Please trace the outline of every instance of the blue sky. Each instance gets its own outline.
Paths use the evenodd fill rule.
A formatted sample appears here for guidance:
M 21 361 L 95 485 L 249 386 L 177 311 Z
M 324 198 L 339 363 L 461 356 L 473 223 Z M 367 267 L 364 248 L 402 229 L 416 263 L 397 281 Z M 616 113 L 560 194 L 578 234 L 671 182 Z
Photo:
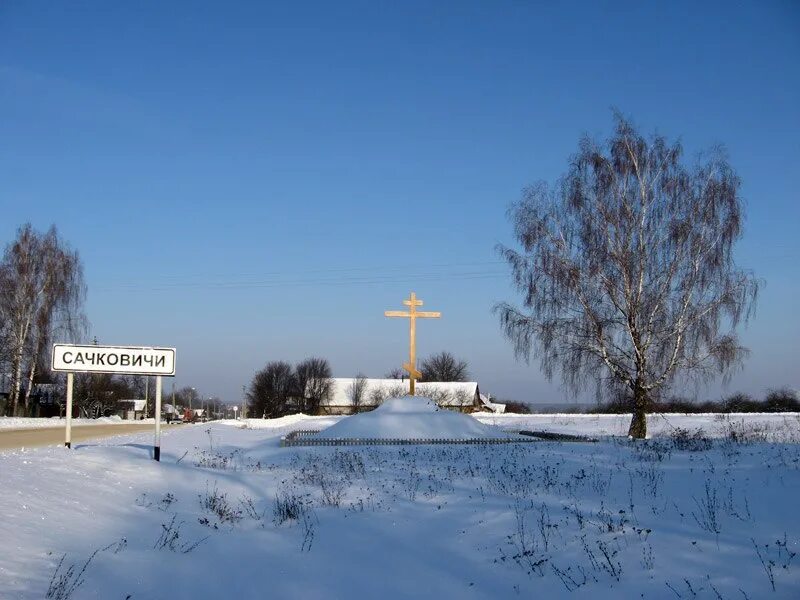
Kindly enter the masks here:
M 611 106 L 619 108 L 643 129 L 681 138 L 689 158 L 710 145 L 724 143 L 741 178 L 749 212 L 738 261 L 766 280 L 755 321 L 742 333 L 753 354 L 726 390 L 715 383 L 698 394 L 712 397 L 736 389 L 758 394 L 775 385 L 798 386 L 799 209 L 797 186 L 800 143 L 800 7 L 796 2 L 695 3 L 603 2 L 303 3 L 11 2 L 0 4 L 0 241 L 6 243 L 26 220 L 43 229 L 54 223 L 83 257 L 89 291 L 87 310 L 93 333 L 104 343 L 177 346 L 179 384 L 235 401 L 255 370 L 269 360 L 326 356 L 338 376 L 381 375 L 407 358 L 407 325 L 381 316 L 413 291 L 444 318 L 419 325 L 420 355 L 446 349 L 468 360 L 473 376 L 492 394 L 536 403 L 566 400 L 558 382 L 547 383 L 536 366 L 517 363 L 490 310 L 494 302 L 516 298 L 493 246 L 513 241 L 505 212 L 527 183 L 559 177 L 583 132 L 603 138 L 612 128 Z

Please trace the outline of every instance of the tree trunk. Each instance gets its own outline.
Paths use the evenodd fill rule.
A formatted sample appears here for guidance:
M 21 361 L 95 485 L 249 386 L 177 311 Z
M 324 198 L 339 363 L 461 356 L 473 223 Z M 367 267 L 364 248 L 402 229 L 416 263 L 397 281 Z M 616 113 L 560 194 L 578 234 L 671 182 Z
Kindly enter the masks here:
M 18 416 L 19 397 L 20 397 L 22 373 L 22 359 L 21 352 L 15 352 L 12 364 L 12 383 L 10 391 L 11 409 L 10 417 Z
M 30 318 L 28 318 L 23 327 L 15 332 L 14 346 L 12 360 L 12 380 L 11 391 L 12 409 L 11 416 L 19 416 L 18 411 L 23 373 L 24 352 L 28 337 L 30 325 Z
M 637 386 L 634 391 L 633 413 L 628 435 L 632 438 L 637 439 L 645 439 L 647 434 L 647 423 L 646 418 L 649 399 L 646 391 Z
M 31 363 L 29 373 L 27 379 L 27 386 L 25 391 L 24 400 L 24 407 L 26 416 L 29 416 L 29 410 L 30 398 L 33 390 L 36 367 L 37 361 L 34 359 Z

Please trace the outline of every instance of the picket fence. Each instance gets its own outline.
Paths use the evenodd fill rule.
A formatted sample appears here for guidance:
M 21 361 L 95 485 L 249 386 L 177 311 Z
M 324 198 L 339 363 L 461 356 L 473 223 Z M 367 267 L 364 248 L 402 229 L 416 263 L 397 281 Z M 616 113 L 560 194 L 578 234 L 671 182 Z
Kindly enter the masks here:
M 349 446 L 372 445 L 430 445 L 453 444 L 482 445 L 494 444 L 527 443 L 542 441 L 531 437 L 505 438 L 472 438 L 468 439 L 448 438 L 416 438 L 412 439 L 404 438 L 314 438 L 320 431 L 298 430 L 281 437 L 280 445 L 284 447 L 297 446 Z

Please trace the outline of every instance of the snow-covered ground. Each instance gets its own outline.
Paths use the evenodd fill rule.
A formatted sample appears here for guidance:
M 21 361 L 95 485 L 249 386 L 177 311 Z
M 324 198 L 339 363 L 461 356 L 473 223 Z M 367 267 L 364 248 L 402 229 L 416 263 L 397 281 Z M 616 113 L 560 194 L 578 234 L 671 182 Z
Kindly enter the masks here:
M 755 428 L 764 433 L 764 438 L 785 441 L 783 434 L 788 431 L 797 432 L 793 440 L 800 444 L 800 413 L 759 413 L 725 414 L 718 413 L 700 414 L 668 413 L 648 416 L 648 436 L 669 436 L 677 429 L 695 430 L 703 429 L 705 435 L 714 438 L 727 437 L 735 430 L 745 428 Z M 587 436 L 626 436 L 632 416 L 611 414 L 510 414 L 474 413 L 473 417 L 483 423 L 494 425 L 507 430 L 545 431 Z M 340 416 L 311 416 L 299 414 L 273 419 L 246 419 L 246 427 L 253 429 L 264 429 L 287 432 L 299 429 L 312 430 L 323 430 L 346 417 Z M 226 420 L 217 422 L 240 427 L 245 426 L 243 420 Z M 770 432 L 778 432 L 777 436 Z
M 27 429 L 48 428 L 65 427 L 65 418 L 53 417 L 47 418 L 5 417 L 0 417 L 0 430 L 7 429 Z M 130 424 L 153 424 L 155 419 L 135 420 L 124 420 L 117 416 L 111 417 L 103 417 L 95 419 L 83 418 L 72 418 L 72 426 L 97 425 Z
M 635 443 L 621 437 L 604 437 L 597 443 L 536 443 L 490 446 L 279 447 L 280 436 L 297 429 L 323 429 L 342 417 L 289 417 L 278 420 L 189 425 L 169 430 L 163 437 L 161 464 L 150 460 L 152 435 L 138 434 L 79 444 L 71 451 L 57 447 L 0 453 L 0 598 L 146 599 L 211 598 L 515 598 L 519 597 L 668 598 L 800 598 L 800 517 L 800 415 L 764 415 L 735 417 L 667 415 L 650 419 L 653 440 Z M 479 419 L 509 429 L 547 430 L 600 436 L 625 434 L 628 422 L 625 416 L 542 415 L 485 417 Z
M 673 435 L 677 429 L 692 431 L 702 429 L 705 436 L 717 438 L 730 436 L 732 432 L 743 429 L 755 429 L 763 433 L 766 440 L 787 441 L 784 436 L 789 432 L 795 432 L 792 440 L 800 444 L 800 413 L 751 413 L 729 414 L 716 413 L 698 414 L 669 413 L 648 415 L 648 437 L 660 437 Z M 610 414 L 533 414 L 535 415 L 476 413 L 475 417 L 484 423 L 496 425 L 503 428 L 521 430 L 541 430 L 550 432 L 589 436 L 626 436 L 631 420 L 631 414 L 614 415 Z
M 450 440 L 508 438 L 508 434 L 498 427 L 483 423 L 465 414 L 438 407 L 432 399 L 423 397 L 404 397 L 387 400 L 374 410 L 358 414 L 346 419 L 341 420 L 320 432 L 316 437 L 327 439 L 410 439 L 414 440 L 429 439 Z

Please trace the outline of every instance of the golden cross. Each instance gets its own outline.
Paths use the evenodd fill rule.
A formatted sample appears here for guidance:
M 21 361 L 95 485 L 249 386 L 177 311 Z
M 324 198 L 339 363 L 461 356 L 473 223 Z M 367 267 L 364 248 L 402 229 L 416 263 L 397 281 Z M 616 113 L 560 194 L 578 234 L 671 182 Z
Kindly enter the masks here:
M 423 305 L 422 301 L 417 299 L 415 293 L 411 292 L 409 299 L 402 302 L 411 308 L 407 311 L 385 311 L 385 317 L 400 317 L 409 318 L 410 322 L 410 361 L 402 366 L 409 372 L 410 378 L 410 395 L 415 395 L 415 380 L 421 377 L 421 373 L 416 370 L 416 318 L 441 318 L 441 312 L 421 311 L 416 311 L 417 307 Z

